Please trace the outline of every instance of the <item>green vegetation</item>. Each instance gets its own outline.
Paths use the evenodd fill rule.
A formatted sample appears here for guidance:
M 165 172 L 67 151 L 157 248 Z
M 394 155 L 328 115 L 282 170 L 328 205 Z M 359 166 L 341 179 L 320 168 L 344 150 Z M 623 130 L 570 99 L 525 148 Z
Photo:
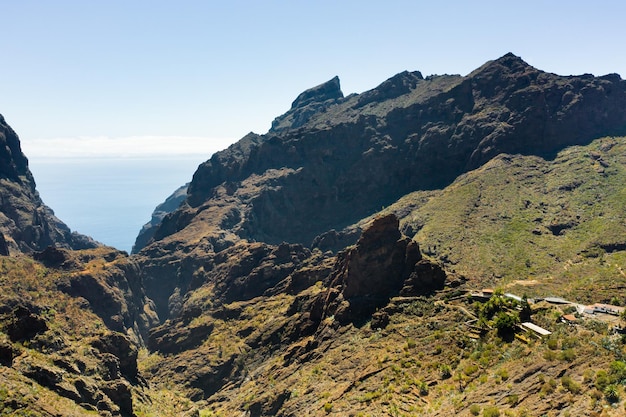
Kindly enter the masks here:
M 557 322 L 560 316 L 577 312 L 570 307 L 514 300 L 503 293 L 564 296 L 578 301 L 625 302 L 615 291 L 625 285 L 626 254 L 620 245 L 624 235 L 623 211 L 626 201 L 626 174 L 622 173 L 626 151 L 623 140 L 604 139 L 587 147 L 567 149 L 552 162 L 533 157 L 503 157 L 459 179 L 450 189 L 419 194 L 424 199 L 405 211 L 404 225 L 416 224 L 421 247 L 469 279 L 428 297 L 396 297 L 380 312 L 389 315 L 389 325 L 375 330 L 370 324 L 339 326 L 339 321 L 326 316 L 318 329 L 306 328 L 311 325 L 307 302 L 329 296 L 328 282 L 321 280 L 307 288 L 228 303 L 216 300 L 213 284 L 203 284 L 184 299 L 195 316 L 174 326 L 172 335 L 184 340 L 192 332 L 207 329 L 194 346 L 180 353 L 154 353 L 145 348 L 139 350 L 138 369 L 149 385 L 136 384 L 132 388 L 134 413 L 139 417 L 186 415 L 213 416 L 237 415 L 262 405 L 264 413 L 279 403 L 288 413 L 304 409 L 316 414 L 393 415 L 448 415 L 501 416 L 550 415 L 551 407 L 559 403 L 563 415 L 600 415 L 607 410 L 623 411 L 626 376 L 626 346 L 622 337 L 611 333 L 612 324 L 586 319 L 573 326 Z M 64 389 L 72 390 L 78 377 L 97 387 L 104 379 L 105 363 L 89 341 L 107 331 L 103 321 L 90 311 L 89 305 L 57 290 L 73 274 L 111 271 L 112 263 L 96 257 L 81 270 L 60 272 L 28 259 L 1 258 L 0 277 L 2 305 L 13 305 L 18 301 L 37 307 L 32 310 L 49 328 L 28 340 L 13 341 L 6 334 L 11 315 L 1 316 L 0 343 L 6 355 L 20 354 L 11 366 L 4 366 L 0 378 L 0 415 L 15 415 L 20 410 L 42 410 L 44 405 L 57 415 L 97 415 L 20 373 L 25 369 L 46 369 L 51 377 L 61 376 Z M 512 337 L 518 323 L 529 320 L 553 332 L 545 341 L 525 335 Z M 464 292 L 483 286 L 497 289 L 494 296 L 484 302 L 470 303 Z M 602 175 L 595 171 L 589 152 L 600 152 L 609 165 Z M 207 263 L 193 275 L 201 282 L 210 271 Z M 73 372 L 64 357 L 83 367 L 85 372 Z M 217 394 L 200 390 L 200 385 L 221 387 Z M 311 332 L 290 338 L 293 329 Z
M 483 409 L 483 417 L 499 417 L 500 415 L 500 411 L 497 407 L 493 406 L 488 406 Z
M 419 231 L 415 238 L 426 251 L 443 262 L 454 266 L 455 271 L 489 285 L 511 283 L 511 292 L 533 296 L 539 288 L 531 283 L 551 276 L 549 283 L 542 282 L 541 293 L 555 293 L 584 302 L 591 301 L 590 295 L 608 301 L 616 295 L 609 290 L 613 285 L 626 283 L 626 279 L 618 267 L 624 264 L 626 254 L 618 249 L 625 243 L 626 225 L 621 221 L 626 203 L 626 142 L 625 138 L 602 138 L 585 147 L 572 147 L 564 150 L 553 160 L 548 161 L 532 156 L 500 156 L 475 171 L 462 176 L 444 190 L 436 192 L 417 192 L 406 196 L 386 210 L 407 213 L 400 222 Z M 597 163 L 600 157 L 608 167 L 602 167 Z

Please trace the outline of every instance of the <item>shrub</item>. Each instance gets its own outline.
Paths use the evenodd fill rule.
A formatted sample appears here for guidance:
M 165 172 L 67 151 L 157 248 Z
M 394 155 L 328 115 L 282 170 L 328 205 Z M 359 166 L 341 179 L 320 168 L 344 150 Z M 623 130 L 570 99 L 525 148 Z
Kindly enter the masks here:
M 466 366 L 463 371 L 465 374 L 465 375 L 469 376 L 477 372 L 479 368 L 478 367 L 478 366 L 474 364 L 470 364 Z
M 575 382 L 571 377 L 567 376 L 563 376 L 561 379 L 561 383 L 562 385 L 565 389 L 573 394 L 577 394 L 580 393 L 581 389 L 580 385 Z
M 567 362 L 571 362 L 576 358 L 576 354 L 574 350 L 570 348 L 564 350 L 559 353 L 559 359 Z
M 557 350 L 558 348 L 558 340 L 555 338 L 551 338 L 547 340 L 547 345 L 550 350 Z
M 500 377 L 503 381 L 506 381 L 509 377 L 508 371 L 504 368 L 500 368 L 496 373 L 496 375 Z
M 500 335 L 508 334 L 515 331 L 515 326 L 519 323 L 519 316 L 515 313 L 507 313 L 502 311 L 497 313 L 494 321 L 494 325 Z
M 620 400 L 619 391 L 617 385 L 613 384 L 607 385 L 603 392 L 606 398 L 610 403 L 614 403 L 619 401 Z
M 603 394 L 602 393 L 601 391 L 597 389 L 593 389 L 589 394 L 591 398 L 595 400 L 599 400 L 601 399 Z
M 412 349 L 416 347 L 416 341 L 410 338 L 407 338 L 407 342 L 406 350 Z
M 478 416 L 480 412 L 480 406 L 476 404 L 472 404 L 469 409 L 470 413 L 475 416 Z
M 541 388 L 541 392 L 544 394 L 549 394 L 553 392 L 554 392 L 555 388 L 556 388 L 557 384 L 556 380 L 555 380 L 551 378 L 551 379 L 543 383 L 543 384 Z
M 609 378 L 607 372 L 603 370 L 600 370 L 596 373 L 595 386 L 598 390 L 603 391 L 609 384 Z
M 417 387 L 419 391 L 420 395 L 424 396 L 428 395 L 429 391 L 429 387 L 427 383 L 425 381 L 421 381 L 417 383 Z
M 451 368 L 449 365 L 445 364 L 441 364 L 440 366 L 439 364 L 439 371 L 442 379 L 447 379 L 451 377 L 452 373 Z
M 483 409 L 483 417 L 498 417 L 500 416 L 500 412 L 498 408 L 494 406 L 488 406 Z
M 623 383 L 626 379 L 626 363 L 622 361 L 616 360 L 610 364 L 610 378 L 612 382 L 617 383 Z
M 328 403 L 325 403 L 323 408 L 326 413 L 330 413 L 332 411 L 333 407 L 333 405 L 332 404 L 327 402 Z
M 556 359 L 556 355 L 557 356 L 555 352 L 550 350 L 546 350 L 543 354 L 544 359 L 548 361 L 552 361 Z

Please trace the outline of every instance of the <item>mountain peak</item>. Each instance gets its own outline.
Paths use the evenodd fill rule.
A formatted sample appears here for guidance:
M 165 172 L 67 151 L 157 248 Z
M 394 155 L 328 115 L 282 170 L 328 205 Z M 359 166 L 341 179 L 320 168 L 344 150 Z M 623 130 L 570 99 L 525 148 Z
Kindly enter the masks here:
M 477 75 L 483 73 L 522 73 L 534 68 L 520 57 L 510 52 L 495 60 L 489 61 L 471 73 L 470 76 Z
M 317 86 L 310 88 L 299 94 L 292 104 L 291 109 L 284 114 L 276 118 L 273 122 L 270 132 L 275 133 L 282 130 L 293 128 L 297 128 L 303 125 L 307 122 L 315 115 L 344 98 L 340 85 L 339 77 L 335 76 L 330 80 Z
M 337 75 L 330 80 L 317 86 L 310 88 L 299 94 L 292 104 L 291 110 L 313 103 L 324 102 L 330 99 L 336 99 L 343 98 L 343 94 L 340 87 L 340 81 Z

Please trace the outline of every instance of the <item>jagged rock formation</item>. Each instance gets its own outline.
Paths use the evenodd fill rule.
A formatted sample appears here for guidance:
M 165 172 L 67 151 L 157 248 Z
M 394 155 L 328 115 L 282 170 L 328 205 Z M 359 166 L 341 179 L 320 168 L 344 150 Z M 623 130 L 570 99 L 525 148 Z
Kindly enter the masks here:
M 199 167 L 189 187 L 187 204 L 163 222 L 155 234 L 154 241 L 169 237 L 182 243 L 175 235 L 187 227 L 197 229 L 196 221 L 207 211 L 226 204 L 232 207 L 222 213 L 223 222 L 214 222 L 225 234 L 234 233 L 235 237 L 272 243 L 297 242 L 308 245 L 319 235 L 331 229 L 340 230 L 414 190 L 440 188 L 448 184 L 461 173 L 478 167 L 501 152 L 550 156 L 567 145 L 585 143 L 598 136 L 626 133 L 626 83 L 617 76 L 560 76 L 535 69 L 514 55 L 509 54 L 486 64 L 466 77 L 449 75 L 423 78 L 419 73 L 401 73 L 371 91 L 341 99 L 334 80 L 295 101 L 294 106 L 266 135 L 249 134 L 238 143 L 215 155 Z M 321 109 L 296 126 L 286 120 L 314 103 L 324 103 Z
M 420 262 L 422 257 L 417 243 L 402 235 L 399 229 L 399 221 L 394 214 L 376 218 L 364 230 L 355 247 L 347 250 L 339 256 L 338 265 L 332 275 L 329 293 L 325 295 L 325 316 L 333 316 L 342 324 L 368 319 L 375 310 L 386 305 L 391 296 L 400 294 L 408 296 L 424 295 L 437 290 L 443 289 L 446 276 L 445 272 L 429 261 Z M 423 274 L 427 269 L 432 273 Z M 425 268 L 424 263 L 430 267 Z
M 32 174 L 28 168 L 28 160 L 22 152 L 17 134 L 6 123 L 4 119 L 0 114 L 0 255 L 27 253 L 42 250 L 51 245 L 75 249 L 92 248 L 98 246 L 97 242 L 90 238 L 71 231 L 65 224 L 55 217 L 53 211 L 43 204 L 35 187 L 35 183 Z
M 392 214 L 373 220 L 365 229 L 357 244 L 335 257 L 324 257 L 319 252 L 313 253 L 300 245 L 283 244 L 275 246 L 262 243 L 238 244 L 226 249 L 206 263 L 189 284 L 193 291 L 182 297 L 180 287 L 168 301 L 170 320 L 151 330 L 148 345 L 150 349 L 174 356 L 174 360 L 154 370 L 156 379 L 173 378 L 186 388 L 194 399 L 212 396 L 230 381 L 239 380 L 246 374 L 239 364 L 243 352 L 255 352 L 252 356 L 297 343 L 305 337 L 314 337 L 306 347 L 298 345 L 289 355 L 290 360 L 312 354 L 329 331 L 326 324 L 329 319 L 340 325 L 362 324 L 371 318 L 375 310 L 386 306 L 391 298 L 398 295 L 421 296 L 443 289 L 447 274 L 435 264 L 422 258 L 418 245 L 400 233 L 398 219 Z M 258 319 L 253 312 L 265 308 L 269 308 L 273 319 L 261 325 L 251 324 Z M 219 346 L 205 343 L 216 334 L 223 336 L 228 332 L 228 341 Z M 211 363 L 211 367 L 198 367 L 197 358 L 204 358 Z M 238 346 L 235 350 L 227 344 Z M 224 329 L 224 322 L 231 329 Z
M 99 316 L 110 330 L 126 334 L 134 343 L 141 345 L 147 337 L 149 330 L 160 322 L 153 302 L 146 295 L 138 265 L 123 252 L 105 247 L 95 251 L 70 251 L 49 246 L 46 250 L 34 254 L 35 259 L 52 268 L 69 272 L 56 282 L 57 289 L 68 295 L 85 300 L 93 312 Z
M 157 304 L 161 319 L 169 317 L 171 295 L 184 298 L 196 269 L 212 263 L 215 255 L 248 240 L 276 245 L 285 242 L 336 250 L 357 240 L 359 229 L 344 229 L 412 191 L 443 187 L 453 181 L 459 174 L 480 166 L 501 152 L 551 156 L 566 145 L 585 143 L 599 135 L 626 133 L 626 83 L 617 76 L 560 76 L 535 69 L 513 54 L 507 54 L 464 77 L 453 75 L 423 77 L 419 72 L 400 73 L 368 92 L 343 98 L 336 78 L 299 96 L 288 113 L 278 118 L 273 129 L 265 135 L 249 134 L 200 166 L 188 188 L 188 198 L 176 211 L 165 217 L 155 232 L 152 241 L 139 253 L 150 296 Z M 319 110 L 306 116 L 306 122 L 293 124 L 298 112 L 320 105 Z
M 142 249 L 152 238 L 156 229 L 166 215 L 178 209 L 186 198 L 187 194 L 188 183 L 175 190 L 163 203 L 161 203 L 155 208 L 151 216 L 151 220 L 142 227 L 136 239 L 131 252 L 136 253 Z
M 271 132 L 275 133 L 284 130 L 297 128 L 307 123 L 311 117 L 318 113 L 323 112 L 332 105 L 341 102 L 344 96 L 341 90 L 339 78 L 336 75 L 334 78 L 318 86 L 312 88 L 300 94 L 292 104 L 291 109 L 286 113 L 276 118 L 272 123 Z
M 24 257 L 2 257 L 0 283 L 3 289 L 0 295 L 0 361 L 2 368 L 0 375 L 0 413 L 7 415 L 29 414 L 46 416 L 59 415 L 94 415 L 128 417 L 135 416 L 133 391 L 147 386 L 137 367 L 139 332 L 124 328 L 124 320 L 140 314 L 150 314 L 150 306 L 130 294 L 138 288 L 128 288 L 124 278 L 112 276 L 116 263 L 122 262 L 123 253 L 104 248 L 80 251 L 49 248 L 38 256 L 47 266 Z M 111 273 L 99 273 L 98 268 L 111 269 Z M 120 323 L 111 320 L 111 315 L 120 317 Z M 110 331 L 111 327 L 118 327 L 120 331 Z M 109 258 L 109 264 L 102 264 L 105 258 Z M 84 282 L 84 276 L 90 277 L 90 282 Z M 80 286 L 71 286 L 76 279 Z M 155 317 L 151 326 L 158 321 Z

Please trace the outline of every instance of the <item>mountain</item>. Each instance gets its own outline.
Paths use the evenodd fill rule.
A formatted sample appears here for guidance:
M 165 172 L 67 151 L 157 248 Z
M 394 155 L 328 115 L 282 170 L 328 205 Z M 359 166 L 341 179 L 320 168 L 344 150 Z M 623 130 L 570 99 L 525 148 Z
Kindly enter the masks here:
M 579 313 L 578 306 L 547 297 L 567 297 L 578 303 L 624 304 L 626 246 L 623 237 L 626 130 L 626 83 L 618 76 L 560 76 L 539 71 L 510 53 L 466 75 L 423 76 L 420 72 L 402 72 L 363 94 L 343 96 L 338 77 L 301 93 L 265 135 L 251 133 L 200 166 L 185 192 L 156 209 L 154 223 L 145 229 L 133 255 L 103 247 L 78 250 L 50 247 L 27 256 L 1 256 L 3 294 L 0 298 L 0 414 L 145 416 L 450 415 L 622 415 L 624 407 L 626 367 L 622 338 L 612 327 L 623 327 L 617 315 Z M 546 330 L 536 334 L 517 325 L 525 320 Z
M 241 241 L 275 245 L 285 242 L 336 250 L 356 241 L 359 232 L 348 227 L 413 191 L 440 189 L 452 183 L 460 174 L 479 167 L 501 153 L 533 155 L 550 158 L 566 146 L 588 143 L 596 137 L 626 134 L 626 84 L 618 75 L 594 76 L 560 76 L 535 69 L 512 53 L 484 65 L 465 77 L 453 75 L 424 77 L 418 72 L 402 72 L 372 90 L 344 98 L 336 78 L 301 94 L 286 114 L 276 119 L 271 130 L 265 135 L 250 133 L 226 150 L 217 153 L 197 169 L 189 186 L 187 199 L 177 210 L 165 217 L 154 233 L 151 243 L 140 252 L 150 284 L 150 296 L 158 305 L 160 318 L 169 318 L 168 298 L 178 291 L 183 297 L 196 269 L 215 262 L 213 254 L 239 249 Z
M 588 145 L 568 147 L 549 160 L 534 156 L 501 154 L 479 168 L 459 177 L 454 183 L 442 190 L 408 194 L 385 210 L 397 213 L 401 218 L 402 230 L 420 243 L 426 252 L 457 272 L 481 279 L 486 287 L 520 280 L 531 282 L 534 278 L 548 276 L 563 295 L 589 303 L 595 298 L 612 299 L 611 289 L 621 280 L 621 271 L 610 267 L 600 276 L 597 270 L 593 291 L 577 277 L 588 275 L 584 270 L 601 259 L 614 266 L 626 247 L 626 232 L 624 221 L 625 150 L 623 137 L 603 137 Z M 532 286 L 525 289 L 528 294 L 533 293 Z M 543 282 L 541 290 L 546 291 L 547 283 Z
M 124 253 L 104 246 L 86 236 L 71 231 L 41 200 L 16 134 L 0 115 L 0 269 L 2 292 L 0 296 L 0 415 L 32 415 L 43 416 L 91 414 L 133 416 L 133 389 L 144 384 L 137 368 L 138 348 L 158 321 L 152 301 L 146 298 L 138 265 Z
M 310 245 L 317 236 L 332 229 L 340 230 L 412 191 L 441 188 L 451 183 L 458 175 L 480 166 L 500 153 L 519 153 L 550 157 L 564 146 L 587 143 L 596 137 L 625 134 L 626 124 L 624 82 L 617 75 L 564 77 L 539 71 L 511 53 L 465 76 L 433 76 L 425 79 L 418 73 L 400 73 L 369 92 L 343 98 L 336 78 L 303 94 L 308 99 L 295 101 L 291 110 L 275 120 L 273 129 L 264 135 L 250 134 L 224 151 L 217 153 L 197 170 L 189 187 L 187 204 L 177 214 L 166 219 L 155 233 L 154 240 L 172 239 L 204 211 L 214 209 L 213 201 L 231 205 L 223 225 L 216 228 L 243 238 L 276 244 L 285 241 Z
M 406 404 L 423 383 L 436 388 L 440 399 L 449 383 L 438 383 L 437 370 L 443 363 L 461 378 L 472 380 L 461 368 L 473 363 L 453 358 L 473 352 L 474 346 L 456 326 L 460 318 L 453 307 L 428 308 L 430 302 L 445 303 L 445 297 L 470 286 L 515 284 L 528 272 L 542 276 L 564 268 L 595 247 L 603 247 L 589 232 L 594 215 L 586 213 L 577 246 L 558 249 L 568 256 L 553 254 L 551 245 L 560 245 L 568 230 L 571 213 L 559 212 L 567 206 L 584 207 L 589 201 L 568 203 L 567 183 L 557 204 L 549 200 L 556 188 L 541 188 L 552 161 L 560 165 L 560 152 L 570 146 L 588 144 L 600 137 L 626 133 L 626 83 L 618 76 L 560 76 L 535 69 L 510 53 L 465 76 L 449 75 L 424 77 L 418 72 L 402 72 L 366 93 L 344 97 L 336 78 L 300 94 L 286 114 L 277 117 L 267 135 L 251 133 L 198 167 L 189 186 L 187 199 L 158 225 L 152 240 L 137 254 L 147 291 L 164 323 L 150 332 L 149 348 L 168 357 L 149 370 L 152 381 L 172 381 L 194 400 L 208 399 L 210 406 L 227 414 L 247 408 L 251 415 L 296 415 L 303 412 L 325 414 L 325 403 L 338 413 L 384 405 L 384 395 Z M 412 381 L 405 392 L 399 386 L 344 395 L 371 374 L 382 375 L 374 381 L 400 377 L 385 366 L 385 352 L 407 341 L 428 353 L 449 346 L 441 360 L 425 359 L 427 368 L 399 373 Z M 461 179 L 479 177 L 507 159 L 521 164 L 518 188 L 492 188 L 481 208 L 496 206 L 489 211 L 476 210 L 476 217 L 453 216 L 456 210 L 472 210 L 465 193 L 454 195 Z M 532 227 L 519 237 L 542 235 L 540 245 L 517 243 L 511 231 L 497 233 L 502 229 L 518 227 L 509 211 L 525 207 L 525 201 L 510 200 L 520 195 L 524 174 L 534 179 L 537 194 L 529 199 Z M 565 294 L 581 295 L 584 281 L 570 289 L 564 273 L 554 286 L 514 287 L 539 294 L 557 289 Z M 400 219 L 398 226 L 386 215 L 382 234 L 368 245 L 366 221 L 380 227 L 380 209 Z M 563 367 L 541 361 L 539 348 L 531 356 L 541 365 L 530 376 L 563 374 Z M 595 300 L 608 302 L 620 268 L 614 268 Z M 593 180 L 599 161 L 614 161 L 601 153 L 584 172 L 563 174 Z M 450 402 L 438 409 L 420 400 L 411 405 L 429 415 L 454 411 Z M 442 342 L 433 342 L 422 327 L 442 330 Z M 387 341 L 372 345 L 377 328 L 385 328 Z M 493 176 L 508 186 L 515 171 Z M 410 250 L 401 243 L 407 235 L 420 245 Z M 464 233 L 466 220 L 477 224 L 465 233 L 476 233 L 476 241 Z M 387 366 L 405 366 L 400 353 Z M 299 384 L 289 375 L 311 376 Z M 511 362 L 512 370 L 523 373 L 521 363 Z M 484 370 L 495 364 L 492 357 L 484 360 Z M 596 266 L 587 263 L 587 272 L 598 273 Z M 583 362 L 570 369 L 582 374 Z M 488 384 L 475 395 L 498 387 Z M 502 346 L 499 354 L 512 354 L 508 347 Z M 622 246 L 617 245 L 616 259 L 621 259 Z M 480 256 L 490 256 L 490 263 L 482 264 Z M 371 363 L 372 352 L 377 352 L 377 364 Z M 591 181 L 583 190 L 599 186 Z M 506 404 L 506 397 L 498 397 L 498 404 Z M 533 163 L 544 170 L 531 170 Z M 620 184 L 617 176 L 609 183 Z M 602 196 L 612 195 L 609 187 Z
M 89 237 L 73 232 L 62 222 L 54 216 L 54 212 L 42 202 L 36 189 L 33 175 L 28 168 L 28 160 L 22 152 L 18 136 L 0 114 L 0 254 L 5 255 L 21 253 L 29 253 L 42 250 L 51 245 L 74 249 L 96 248 L 99 244 Z

